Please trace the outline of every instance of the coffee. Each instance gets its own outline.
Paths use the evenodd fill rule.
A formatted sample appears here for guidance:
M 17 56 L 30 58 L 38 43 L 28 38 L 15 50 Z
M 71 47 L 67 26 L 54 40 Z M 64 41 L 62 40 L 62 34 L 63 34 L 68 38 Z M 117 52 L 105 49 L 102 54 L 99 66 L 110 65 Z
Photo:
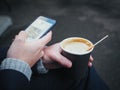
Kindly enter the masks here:
M 63 40 L 62 47 L 64 50 L 73 54 L 84 54 L 88 52 L 90 51 L 88 51 L 89 47 L 91 47 L 93 44 L 87 40 L 82 38 L 68 38 L 70 39 L 66 39 L 64 42 Z
M 69 37 L 71 38 L 64 39 L 60 44 L 60 46 L 62 50 L 61 54 L 65 57 L 69 59 L 72 63 L 72 67 L 69 69 L 63 68 L 62 72 L 63 70 L 65 74 L 65 76 L 68 80 L 71 79 L 72 79 L 79 82 L 79 80 L 80 80 L 86 77 L 86 76 L 88 72 L 88 64 L 90 56 L 91 53 L 94 47 L 91 46 L 93 46 L 92 42 L 91 42 L 88 40 L 84 38 L 76 37 Z M 90 48 L 91 47 L 93 48 Z

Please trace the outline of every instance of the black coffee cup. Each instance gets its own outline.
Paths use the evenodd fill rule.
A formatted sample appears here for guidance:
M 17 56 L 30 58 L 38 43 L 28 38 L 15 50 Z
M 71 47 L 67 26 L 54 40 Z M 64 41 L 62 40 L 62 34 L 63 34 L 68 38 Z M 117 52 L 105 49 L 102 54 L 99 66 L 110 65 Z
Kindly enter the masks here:
M 86 76 L 88 72 L 88 64 L 91 52 L 93 51 L 93 48 L 89 49 L 89 48 L 93 46 L 93 43 L 88 40 L 84 38 L 78 37 L 71 37 L 66 39 L 65 38 L 62 42 L 61 40 L 60 46 L 62 50 L 62 55 L 66 57 L 67 58 L 72 61 L 72 67 L 68 69 L 66 68 L 63 69 L 63 70 L 65 74 L 63 74 L 67 76 L 65 77 L 69 79 L 80 80 Z

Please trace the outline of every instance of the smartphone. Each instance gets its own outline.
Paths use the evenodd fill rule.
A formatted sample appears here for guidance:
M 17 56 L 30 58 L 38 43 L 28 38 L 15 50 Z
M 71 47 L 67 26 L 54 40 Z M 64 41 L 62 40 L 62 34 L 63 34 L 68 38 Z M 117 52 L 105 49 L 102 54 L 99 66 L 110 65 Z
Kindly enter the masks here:
M 27 32 L 28 36 L 28 40 L 31 40 L 38 39 L 42 37 L 50 31 L 52 27 L 56 24 L 56 20 L 46 17 L 42 16 L 39 16 L 29 27 L 28 25 L 28 29 L 27 27 L 25 31 Z

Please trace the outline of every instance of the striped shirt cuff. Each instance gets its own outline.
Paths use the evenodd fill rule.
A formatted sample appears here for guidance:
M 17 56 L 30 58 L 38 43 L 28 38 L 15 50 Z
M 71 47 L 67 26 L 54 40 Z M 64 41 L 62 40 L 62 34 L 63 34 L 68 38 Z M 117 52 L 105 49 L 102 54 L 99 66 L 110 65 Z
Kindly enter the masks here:
M 5 60 L 1 63 L 0 70 L 8 69 L 12 69 L 20 72 L 24 74 L 28 79 L 29 80 L 30 80 L 32 73 L 32 71 L 29 65 L 30 64 L 28 64 L 25 62 L 21 60 L 13 58 L 5 58 L 7 59 L 3 59 Z
M 39 74 L 46 74 L 49 70 L 45 68 L 45 66 L 43 64 L 42 60 L 39 60 L 37 64 L 37 70 Z

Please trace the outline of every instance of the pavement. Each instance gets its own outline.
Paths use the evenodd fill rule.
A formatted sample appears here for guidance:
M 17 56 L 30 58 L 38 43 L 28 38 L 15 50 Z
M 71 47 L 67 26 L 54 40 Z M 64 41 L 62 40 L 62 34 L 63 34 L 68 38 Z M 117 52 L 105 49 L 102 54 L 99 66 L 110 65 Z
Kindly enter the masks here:
M 54 43 L 59 42 L 65 38 L 73 36 L 83 37 L 88 39 L 92 41 L 94 43 L 106 35 L 109 35 L 109 37 L 101 43 L 96 46 L 92 53 L 94 60 L 93 64 L 96 69 L 98 73 L 101 77 L 106 83 L 109 86 L 110 90 L 120 90 L 120 34 L 120 25 L 119 8 L 118 6 L 118 10 L 110 7 L 106 8 L 100 4 L 101 5 L 96 5 L 93 3 L 78 2 L 79 1 L 73 2 L 74 1 L 67 3 L 63 1 L 65 0 L 58 1 L 60 0 L 35 0 L 37 1 L 29 0 L 18 0 L 20 1 L 14 0 L 10 0 L 12 1 L 8 1 L 10 8 L 4 6 L 7 5 L 3 3 L 1 7 L 5 7 L 4 8 L 0 8 L 1 12 L 0 11 L 0 15 L 7 15 L 11 17 L 13 22 L 13 25 L 8 28 L 0 37 L 0 43 L 1 41 L 0 47 L 5 47 L 11 44 L 12 40 L 17 33 L 21 30 L 23 30 L 34 20 L 40 15 L 50 17 L 57 20 L 57 22 L 56 26 L 52 29 L 53 33 L 53 37 L 51 42 L 47 45 L 50 45 Z

